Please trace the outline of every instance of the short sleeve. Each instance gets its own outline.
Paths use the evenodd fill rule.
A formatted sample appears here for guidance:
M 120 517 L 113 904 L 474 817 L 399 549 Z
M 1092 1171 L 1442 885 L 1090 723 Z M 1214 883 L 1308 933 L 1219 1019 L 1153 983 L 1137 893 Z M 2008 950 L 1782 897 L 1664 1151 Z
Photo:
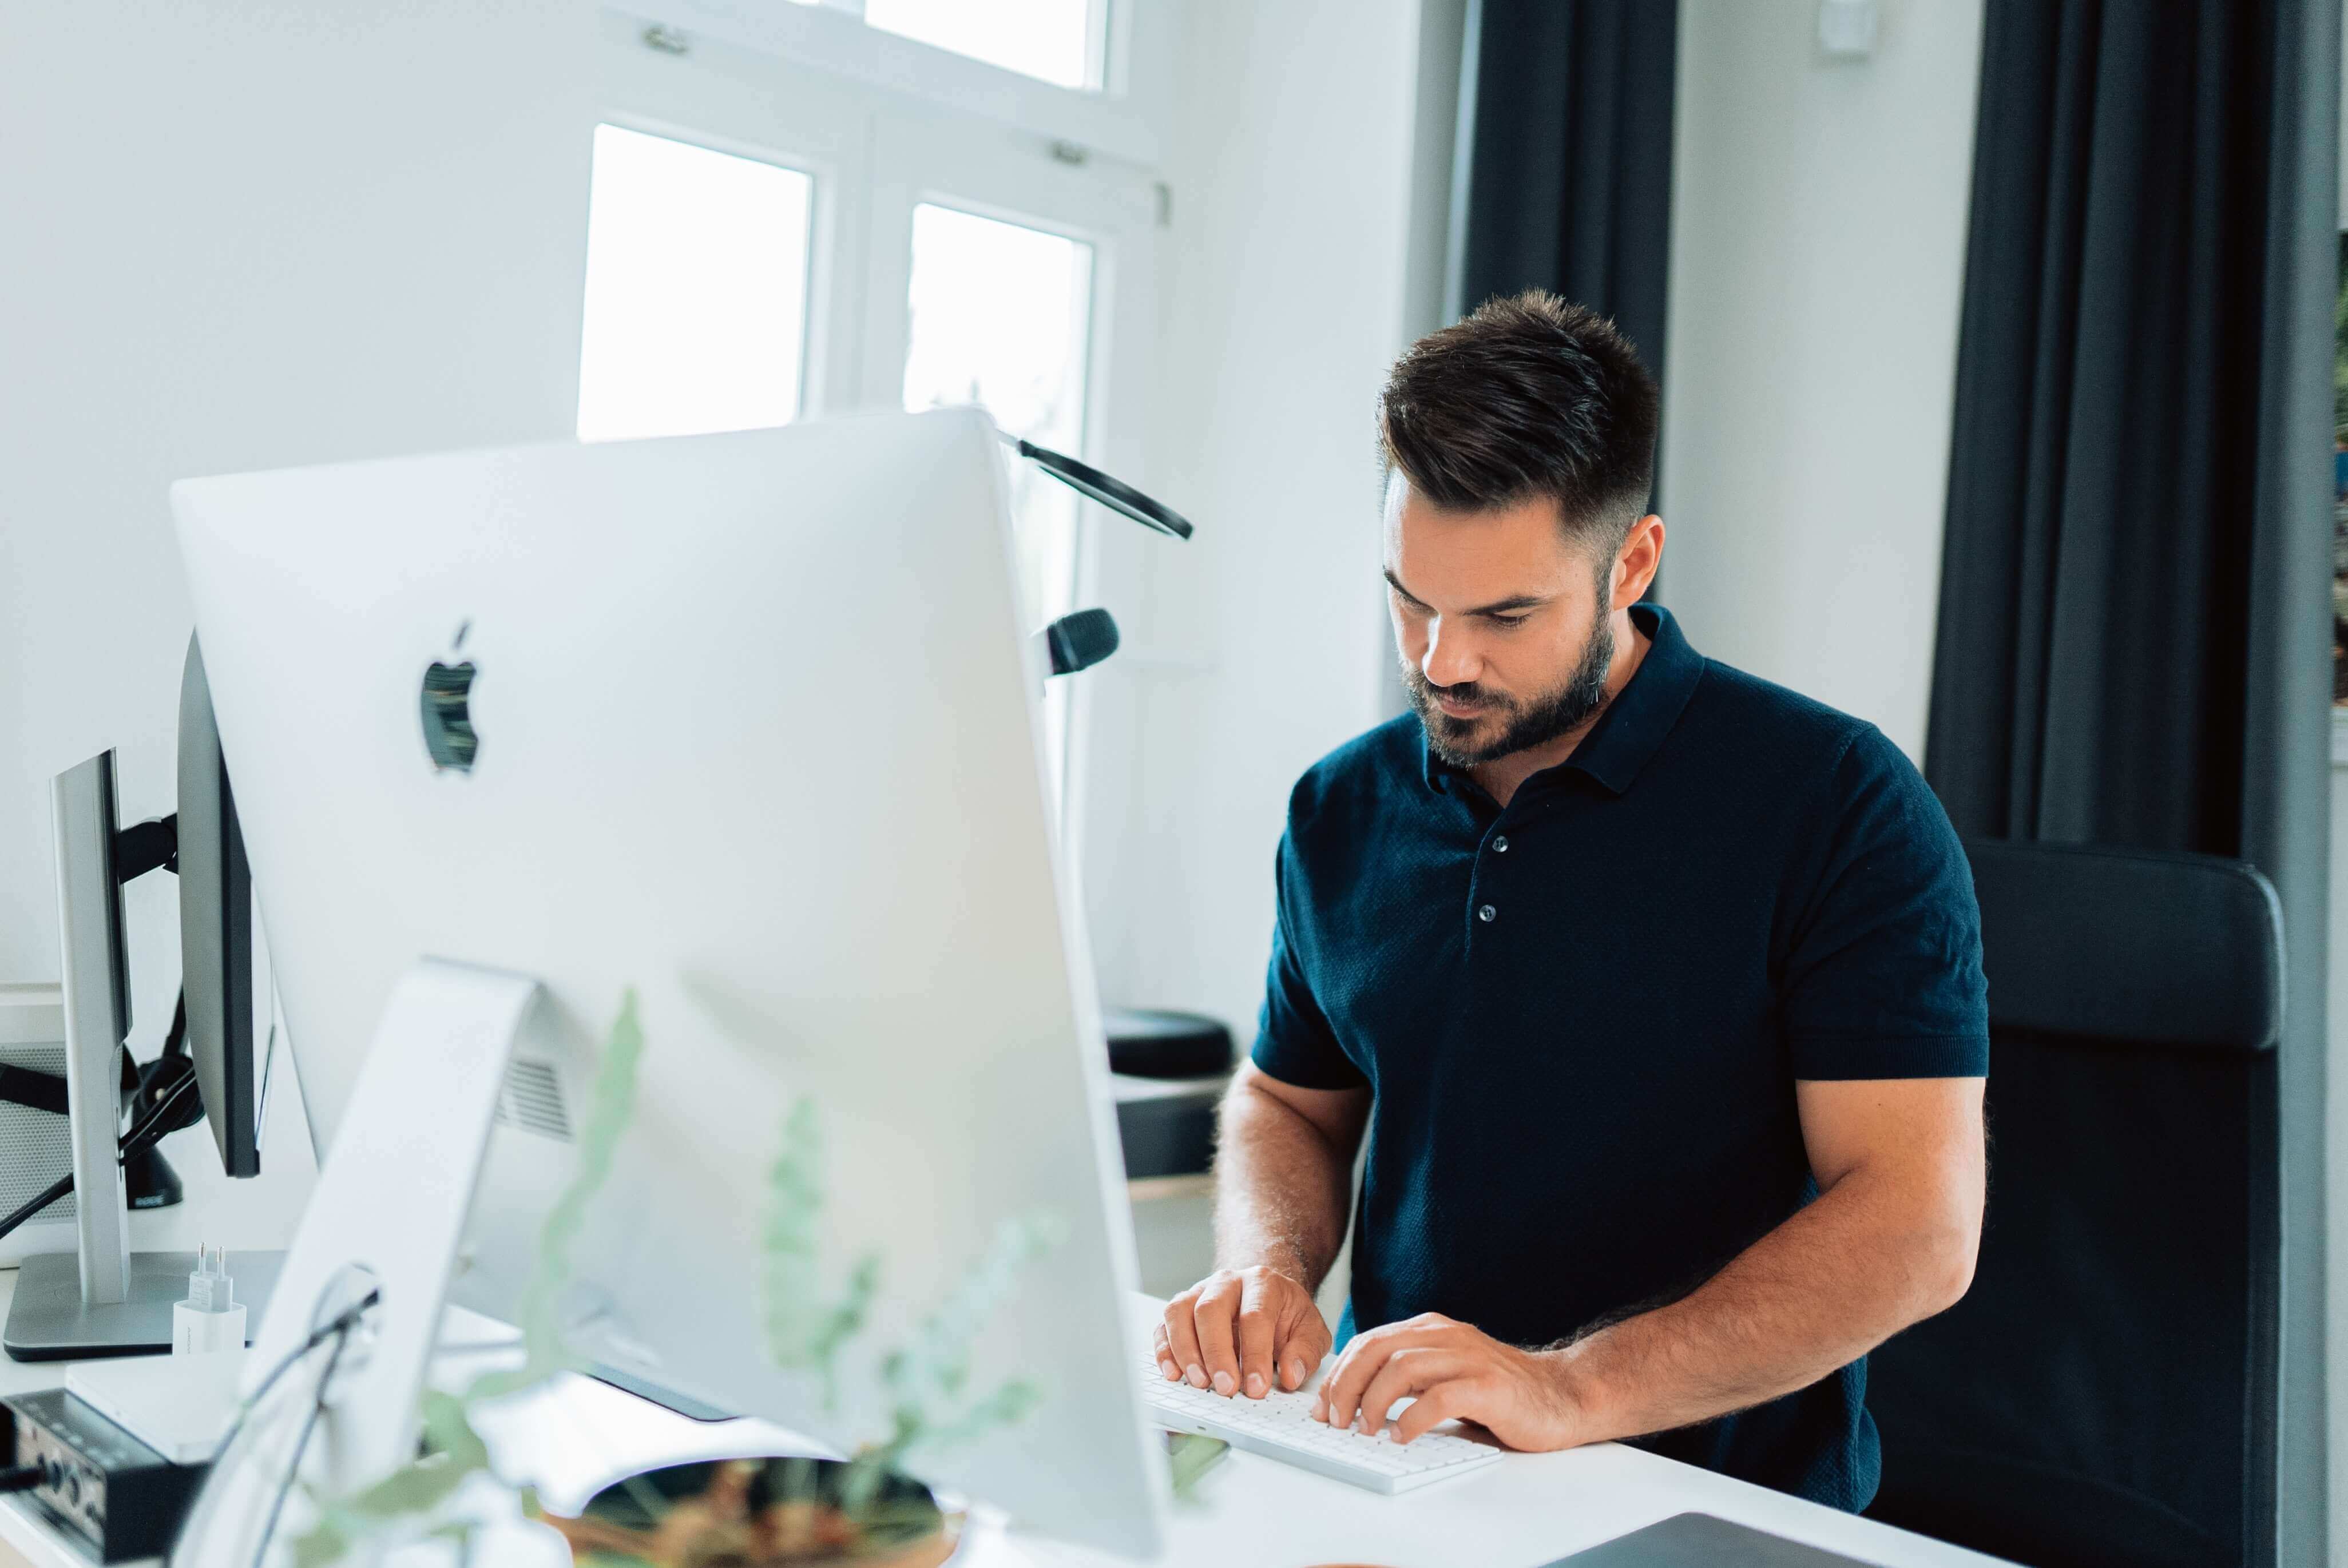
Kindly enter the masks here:
M 1251 1057 L 1256 1066 L 1273 1078 L 1304 1088 L 1340 1089 L 1365 1087 L 1368 1079 L 1343 1050 L 1311 990 L 1304 960 L 1292 935 L 1292 903 L 1303 891 L 1293 872 L 1290 842 L 1284 835 L 1276 862 L 1277 910 L 1265 996 Z
M 1782 1018 L 1795 1078 L 1810 1080 L 1977 1077 L 1987 1073 L 1989 1048 L 1977 901 L 1962 846 L 1936 798 L 1903 754 L 1871 726 L 1854 739 L 1837 768 L 1822 833 L 1825 854 L 1791 940 L 1783 970 Z

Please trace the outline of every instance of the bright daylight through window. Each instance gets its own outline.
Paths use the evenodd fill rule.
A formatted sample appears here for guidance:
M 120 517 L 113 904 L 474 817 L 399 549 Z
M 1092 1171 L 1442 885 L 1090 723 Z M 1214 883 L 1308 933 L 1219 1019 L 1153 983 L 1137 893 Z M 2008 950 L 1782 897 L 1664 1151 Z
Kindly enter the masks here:
M 812 178 L 800 171 L 605 124 L 595 134 L 579 418 L 580 438 L 598 440 L 761 428 L 788 423 L 800 414 L 808 292 Z M 1076 239 L 927 202 L 910 212 L 906 356 L 901 369 L 902 405 L 910 411 L 977 404 L 1006 432 L 1073 455 L 1084 452 L 1094 247 Z M 1074 493 L 1023 462 L 1010 467 L 1021 583 L 1029 615 L 1038 625 L 1075 608 L 1079 501 Z M 1056 686 L 1046 714 L 1056 775 L 1065 758 L 1066 700 Z
M 1099 87 L 1104 0 L 862 0 L 861 15 L 869 26 L 1055 84 L 1081 90 Z M 839 0 L 798 0 L 801 4 L 839 5 Z
M 913 211 L 909 344 L 904 379 L 904 406 L 911 410 L 973 404 L 985 407 L 1002 429 L 1058 451 L 1082 453 L 1092 249 L 1076 240 L 924 203 Z M 1013 469 L 1013 495 L 1028 605 L 1040 623 L 1073 608 L 1076 496 L 1027 464 Z
M 759 428 L 788 423 L 798 415 L 806 321 L 812 180 L 804 173 L 605 124 L 596 129 L 589 229 L 578 432 L 584 441 Z
M 1082 452 L 1092 247 L 1062 236 L 926 203 L 913 209 L 909 335 L 903 400 L 908 410 L 973 404 L 985 407 L 1001 429 L 1064 453 Z M 1012 500 L 1025 600 L 1037 624 L 1056 618 L 1075 607 L 1078 500 L 1075 493 L 1025 462 L 1011 470 Z M 1045 745 L 1056 794 L 1065 798 L 1068 717 L 1066 682 L 1047 686 Z

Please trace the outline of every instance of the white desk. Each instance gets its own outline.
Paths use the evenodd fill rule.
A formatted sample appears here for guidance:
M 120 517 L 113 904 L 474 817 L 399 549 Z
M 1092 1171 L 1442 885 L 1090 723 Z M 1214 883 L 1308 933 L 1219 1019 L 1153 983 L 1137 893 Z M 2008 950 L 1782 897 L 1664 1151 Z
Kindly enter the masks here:
M 129 1214 L 131 1251 L 193 1251 L 201 1242 L 236 1250 L 283 1248 L 311 1191 L 315 1172 L 290 1053 L 278 1052 L 264 1103 L 264 1175 L 235 1181 L 224 1176 L 204 1122 L 168 1136 L 159 1146 L 181 1179 L 185 1201 L 179 1206 Z M 0 1497 L 0 1568 L 17 1568 L 16 1557 L 41 1568 L 90 1568 L 89 1561 L 19 1506 L 15 1498 Z M 11 1395 L 62 1386 L 67 1362 L 18 1363 L 0 1353 L 0 1395 Z M 4 1320 L 18 1278 L 15 1266 L 0 1267 L 0 1320 Z
M 1178 1505 L 1169 1533 L 1169 1568 L 1293 1568 L 1311 1563 L 1371 1563 L 1400 1568 L 1531 1568 L 1683 1511 L 1702 1511 L 1891 1568 L 1983 1568 L 1996 1560 L 1631 1449 L 1611 1444 L 1558 1454 L 1523 1455 L 1400 1497 L 1384 1497 L 1248 1453 L 1232 1452 L 1206 1475 L 1189 1503 Z M 551 1508 L 575 1507 L 592 1489 L 630 1467 L 797 1447 L 790 1436 L 763 1422 L 697 1424 L 589 1379 L 564 1378 L 542 1393 L 498 1411 L 481 1426 L 512 1474 L 537 1480 Z M 1130 1568 L 1119 1561 L 979 1527 L 954 1568 Z M 88 1561 L 11 1498 L 0 1498 L 0 1565 L 12 1568 L 11 1551 L 35 1568 L 89 1568 Z M 60 1386 L 66 1363 L 19 1364 L 0 1357 L 0 1395 Z M 0 1271 L 0 1312 L 14 1288 L 14 1271 Z

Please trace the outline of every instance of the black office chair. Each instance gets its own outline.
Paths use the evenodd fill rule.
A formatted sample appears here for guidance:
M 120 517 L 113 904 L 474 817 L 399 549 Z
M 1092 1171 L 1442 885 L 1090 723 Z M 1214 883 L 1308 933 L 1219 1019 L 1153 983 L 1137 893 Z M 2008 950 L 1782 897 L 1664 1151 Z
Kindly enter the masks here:
M 2273 1562 L 2279 1179 L 2275 1057 L 2281 1011 L 2281 912 L 2271 884 L 2246 863 L 2214 857 L 2021 843 L 1968 842 L 1980 902 L 1992 1030 L 1989 1205 L 1975 1284 L 1959 1305 L 1881 1346 L 1870 1362 L 1868 1401 L 1883 1436 L 1883 1480 L 1872 1517 L 2041 1568 L 2265 1568 Z

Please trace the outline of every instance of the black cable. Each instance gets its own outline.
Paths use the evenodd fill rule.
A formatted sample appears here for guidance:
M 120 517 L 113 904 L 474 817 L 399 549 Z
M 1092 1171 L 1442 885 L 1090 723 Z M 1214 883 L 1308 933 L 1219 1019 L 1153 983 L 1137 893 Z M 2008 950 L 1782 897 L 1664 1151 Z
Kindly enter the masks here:
M 26 1464 L 0 1470 L 0 1494 L 29 1490 L 40 1484 L 46 1478 L 46 1472 L 41 1464 Z
M 118 1164 L 140 1152 L 177 1128 L 164 1126 L 183 1096 L 194 1088 L 196 1080 L 191 1076 L 173 1088 L 149 1115 L 125 1134 L 118 1150 Z M 70 1172 L 0 1220 L 0 1239 L 6 1236 L 55 1202 L 71 1193 L 75 1188 L 74 1178 Z
M 286 1355 L 260 1382 L 252 1397 L 246 1401 L 222 1439 L 215 1457 L 215 1463 L 227 1453 L 228 1448 L 241 1432 L 248 1417 L 277 1382 L 305 1356 L 331 1337 L 346 1333 L 356 1326 L 365 1313 L 380 1300 L 380 1291 L 370 1290 L 367 1295 L 335 1318 L 314 1331 L 300 1346 Z
M 227 1462 L 233 1444 L 242 1434 L 250 1417 L 278 1382 L 302 1359 L 331 1337 L 346 1335 L 380 1299 L 380 1291 L 373 1289 L 333 1320 L 314 1330 L 302 1345 L 283 1357 L 263 1377 L 240 1408 L 219 1444 L 202 1485 L 181 1515 L 180 1525 L 165 1558 L 167 1563 L 176 1559 L 187 1527 L 198 1513 L 203 1491 L 228 1470 Z
M 0 1100 L 51 1114 L 64 1116 L 68 1113 L 69 1104 L 65 1078 L 61 1075 L 0 1063 Z
M 137 1068 L 132 1084 L 134 1112 L 140 1102 L 160 1104 L 178 1088 L 179 1084 L 193 1078 L 195 1068 L 187 1046 L 188 1013 L 184 986 L 175 1007 L 174 1016 L 157 1057 L 144 1067 Z M 174 1128 L 191 1125 L 201 1116 L 201 1100 L 185 1108 Z
M 252 1568 L 262 1568 L 284 1505 L 295 1481 L 308 1445 L 325 1408 L 328 1388 L 357 1318 L 346 1313 L 339 1321 L 342 1325 L 315 1387 L 313 1402 L 270 1508 L 252 1561 Z
M 180 1081 L 166 1091 L 152 1110 L 122 1136 L 118 1148 L 118 1165 L 182 1126 L 192 1125 L 191 1117 L 168 1128 L 161 1124 L 196 1082 L 191 1066 Z M 0 1220 L 0 1238 L 5 1238 L 53 1203 L 75 1191 L 75 1180 L 69 1172 Z M 183 987 L 158 1062 L 170 1058 L 185 1059 L 186 1005 Z
M 118 1152 L 118 1164 L 143 1151 L 165 1136 L 189 1123 L 174 1121 L 172 1125 L 164 1125 L 173 1119 L 180 1101 L 196 1088 L 196 1080 L 191 1075 L 170 1090 L 157 1105 L 151 1113 L 124 1136 Z
M 0 1221 L 0 1237 L 5 1237 L 54 1202 L 72 1192 L 74 1189 L 74 1177 L 68 1172 Z

